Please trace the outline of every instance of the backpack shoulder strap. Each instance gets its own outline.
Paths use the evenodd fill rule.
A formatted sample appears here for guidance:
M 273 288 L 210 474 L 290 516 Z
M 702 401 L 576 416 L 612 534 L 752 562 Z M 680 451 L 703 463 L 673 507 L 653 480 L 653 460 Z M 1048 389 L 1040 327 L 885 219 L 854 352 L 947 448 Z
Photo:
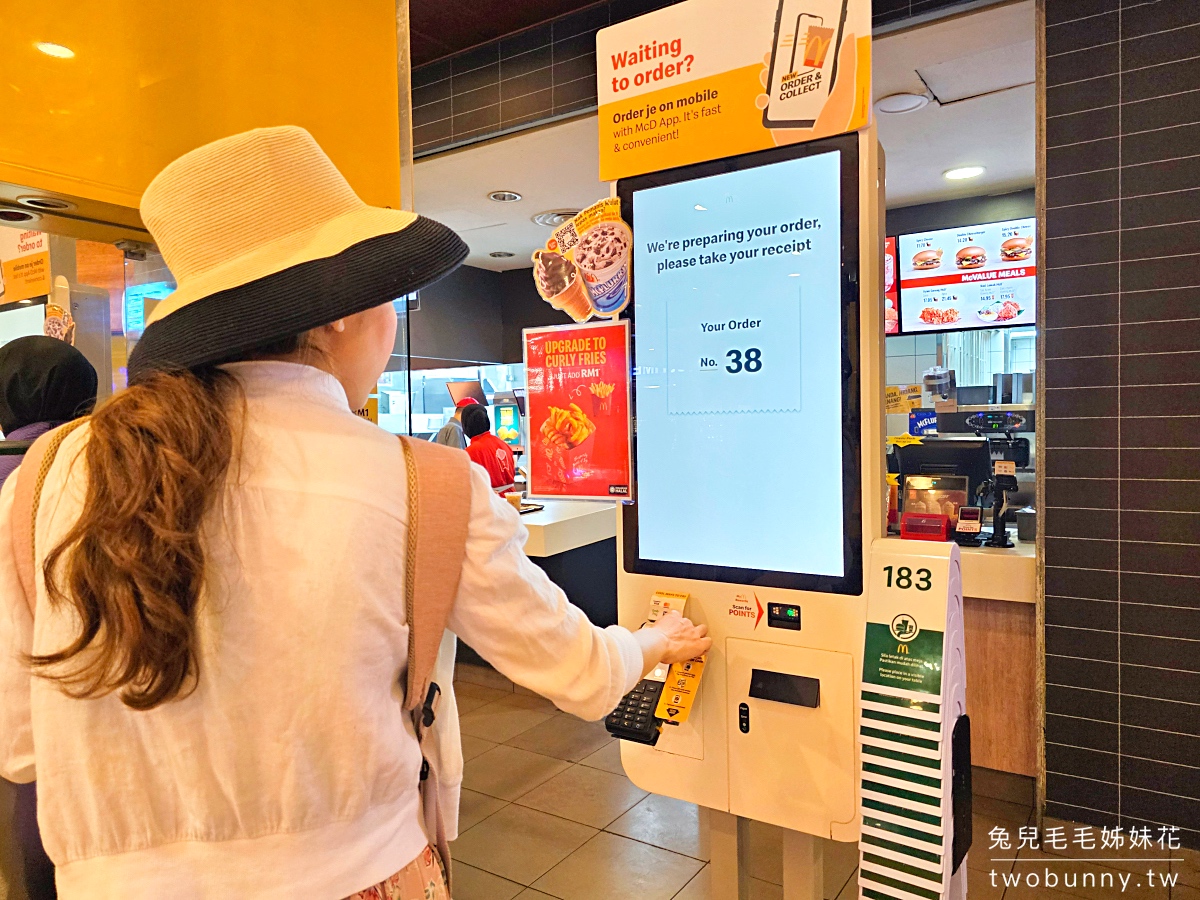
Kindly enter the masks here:
M 43 434 L 32 443 L 14 474 L 16 484 L 11 524 L 13 547 L 19 580 L 32 615 L 36 608 L 36 560 L 35 537 L 37 516 L 41 494 L 48 473 L 65 438 L 87 418 L 80 418 Z
M 409 519 L 407 533 L 405 565 L 405 608 L 409 626 L 408 669 L 404 708 L 411 711 L 419 708 L 426 700 L 443 635 L 457 594 L 465 552 L 471 501 L 470 459 L 463 451 L 401 436 L 409 500 Z

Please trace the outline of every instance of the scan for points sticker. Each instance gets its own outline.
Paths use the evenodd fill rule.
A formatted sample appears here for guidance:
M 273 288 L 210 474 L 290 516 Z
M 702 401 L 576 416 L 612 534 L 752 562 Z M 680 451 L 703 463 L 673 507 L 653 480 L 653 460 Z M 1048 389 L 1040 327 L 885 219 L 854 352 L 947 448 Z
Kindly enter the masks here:
M 597 35 L 597 80 L 599 111 L 601 180 L 610 180 L 859 130 L 869 121 L 871 90 L 870 0 L 689 0 L 601 30 Z

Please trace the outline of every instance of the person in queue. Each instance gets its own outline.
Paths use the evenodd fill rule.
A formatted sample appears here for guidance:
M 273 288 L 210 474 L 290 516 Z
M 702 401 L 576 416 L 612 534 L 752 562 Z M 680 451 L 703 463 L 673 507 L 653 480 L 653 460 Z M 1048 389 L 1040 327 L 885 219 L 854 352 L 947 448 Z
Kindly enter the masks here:
M 46 480 L 36 528 L 36 564 L 47 576 L 30 615 L 12 545 L 14 481 L 0 493 L 0 775 L 20 782 L 37 778 L 43 834 L 64 900 L 367 898 L 449 897 L 418 808 L 423 759 L 402 695 L 409 654 L 404 550 L 412 510 L 403 450 L 397 438 L 355 416 L 390 358 L 397 322 L 391 299 L 431 284 L 461 264 L 468 248 L 451 230 L 422 216 L 364 205 L 306 130 L 288 126 L 250 131 L 195 149 L 166 167 L 145 190 L 140 210 L 179 287 L 159 304 L 129 361 L 129 386 L 63 439 Z M 493 492 L 484 471 L 466 465 L 465 551 L 448 626 L 502 674 L 582 718 L 601 719 L 655 664 L 692 658 L 711 646 L 705 628 L 673 614 L 638 632 L 594 626 L 523 552 L 524 532 L 516 512 Z
M 488 473 L 492 488 L 497 491 L 511 490 L 514 484 L 516 472 L 515 456 L 510 446 L 492 433 L 490 418 L 485 408 L 477 404 L 464 410 L 462 418 L 463 430 L 469 441 L 466 451 L 473 462 L 483 467 Z
M 95 369 L 82 353 L 65 341 L 40 335 L 17 338 L 0 347 L 0 427 L 6 441 L 32 441 L 53 428 L 91 412 L 96 402 L 98 387 L 98 377 Z M 18 454 L 0 455 L 0 485 L 16 468 L 23 457 Z
M 464 397 L 457 402 L 452 416 L 433 438 L 433 442 L 458 449 L 466 449 L 467 441 L 462 424 L 464 412 L 469 407 L 478 405 L 478 401 L 471 397 Z
M 53 428 L 91 412 L 97 399 L 98 377 L 95 369 L 83 354 L 65 341 L 41 335 L 16 338 L 0 348 L 0 427 L 8 444 L 32 441 Z M 19 879 L 29 900 L 50 900 L 55 897 L 54 868 L 44 849 L 37 824 L 36 785 L 32 783 L 15 785 L 5 781 L 0 786 L 0 795 L 4 795 L 3 808 L 12 810 L 12 820 L 4 825 L 14 839 L 13 847 L 20 862 L 5 860 L 6 877 Z M 0 484 L 4 483 L 21 462 L 24 452 L 7 452 L 0 456 Z

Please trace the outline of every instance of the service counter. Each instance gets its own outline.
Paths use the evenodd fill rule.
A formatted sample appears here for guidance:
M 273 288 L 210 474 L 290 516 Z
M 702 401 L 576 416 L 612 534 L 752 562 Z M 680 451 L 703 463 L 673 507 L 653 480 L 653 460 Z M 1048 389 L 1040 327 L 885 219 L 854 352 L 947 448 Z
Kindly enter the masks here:
M 530 500 L 545 506 L 544 510 L 523 514 L 520 519 L 530 533 L 525 550 L 531 558 L 548 558 L 616 537 L 617 530 L 616 505 L 612 503 L 565 500 Z
M 971 720 L 973 765 L 991 769 L 1036 777 L 1039 722 L 1037 698 L 1037 557 L 1035 544 L 1015 542 L 1015 530 L 1009 530 L 1016 546 L 1010 549 L 980 548 L 960 548 L 964 605 L 965 648 L 967 671 L 967 710 Z
M 556 500 L 534 500 L 545 506 L 545 510 L 524 514 L 521 518 L 529 533 L 525 553 L 564 590 L 573 603 L 583 609 L 594 624 L 604 627 L 617 623 L 616 537 L 617 529 L 617 509 L 614 503 L 587 501 Z

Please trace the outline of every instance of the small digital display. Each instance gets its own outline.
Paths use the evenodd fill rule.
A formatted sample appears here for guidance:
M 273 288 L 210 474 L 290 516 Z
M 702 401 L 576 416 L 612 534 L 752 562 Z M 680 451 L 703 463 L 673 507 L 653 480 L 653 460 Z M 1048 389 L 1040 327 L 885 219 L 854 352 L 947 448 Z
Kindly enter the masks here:
M 44 334 L 46 303 L 40 302 L 22 302 L 0 305 L 0 347 L 20 337 Z

